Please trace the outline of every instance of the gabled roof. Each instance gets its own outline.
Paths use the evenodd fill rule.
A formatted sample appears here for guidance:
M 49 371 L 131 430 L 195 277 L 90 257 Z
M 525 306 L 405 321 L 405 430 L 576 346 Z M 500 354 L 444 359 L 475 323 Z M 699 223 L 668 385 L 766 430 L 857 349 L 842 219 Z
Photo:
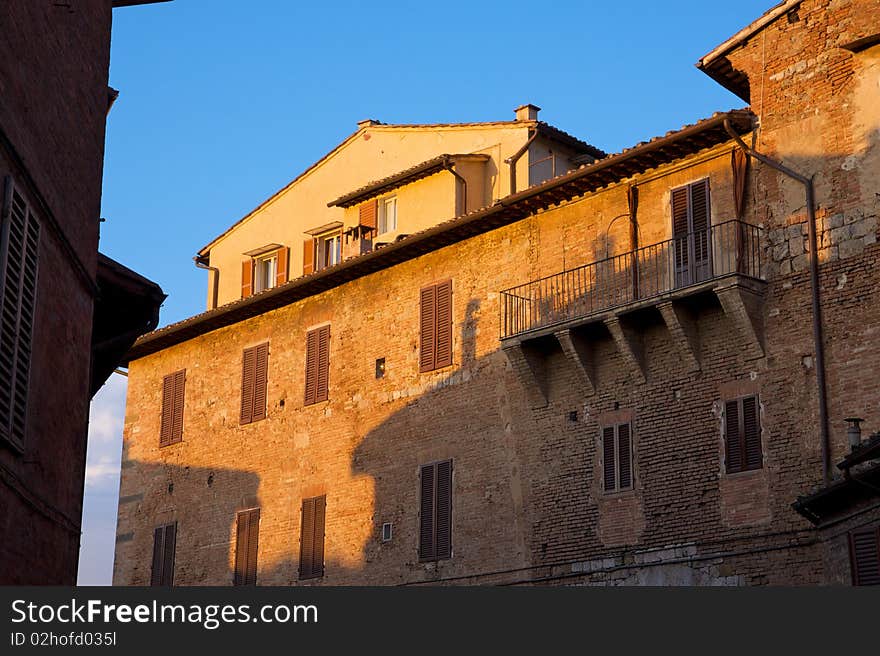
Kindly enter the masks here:
M 708 53 L 697 62 L 696 66 L 720 84 L 747 102 L 750 102 L 750 91 L 747 77 L 741 72 L 733 68 L 726 55 L 749 39 L 778 18 L 798 7 L 804 0 L 784 0 L 778 4 Z
M 728 124 L 740 135 L 752 130 L 755 116 L 748 110 L 742 109 L 722 113 L 607 157 L 498 200 L 492 205 L 446 221 L 383 247 L 281 285 L 170 325 L 140 338 L 128 354 L 127 361 L 135 360 L 206 333 L 270 311 L 424 254 L 531 216 L 537 211 L 594 191 L 646 170 L 674 161 L 731 140 L 724 123 Z
M 377 130 L 474 129 L 524 127 L 536 130 L 547 138 L 563 144 L 597 159 L 606 156 L 605 152 L 561 130 L 542 121 L 526 121 L 511 120 L 507 121 L 421 124 L 387 124 L 376 121 L 365 121 L 359 129 L 347 137 L 335 147 L 307 168 L 283 187 L 270 196 L 198 251 L 198 256 L 205 257 L 215 244 L 244 222 L 269 204 L 345 147 L 364 132 Z
M 343 207 L 349 207 L 374 197 L 449 168 L 458 161 L 487 161 L 490 156 L 483 154 L 442 154 L 414 166 L 392 175 L 370 183 L 356 190 L 342 196 L 328 203 L 328 207 L 338 206 Z

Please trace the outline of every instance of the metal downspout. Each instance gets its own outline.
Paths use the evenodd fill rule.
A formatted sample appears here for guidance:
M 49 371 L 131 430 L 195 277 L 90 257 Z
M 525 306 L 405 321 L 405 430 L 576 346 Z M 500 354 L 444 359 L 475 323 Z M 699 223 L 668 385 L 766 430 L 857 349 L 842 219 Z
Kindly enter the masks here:
M 514 155 L 504 160 L 504 163 L 509 164 L 510 168 L 510 194 L 516 194 L 516 165 L 518 161 L 538 136 L 538 131 L 534 130 L 533 132 L 525 143 Z
M 805 197 L 808 219 L 808 235 L 810 250 L 810 265 L 813 335 L 816 358 L 816 368 L 823 474 L 826 485 L 831 479 L 830 444 L 825 366 L 824 344 L 821 311 L 815 209 L 815 193 L 812 179 L 804 176 L 792 170 L 747 146 L 742 139 L 733 129 L 728 119 L 724 119 L 724 126 L 730 136 L 746 154 L 801 183 L 805 188 Z
M 195 256 L 193 260 L 197 268 L 213 272 L 212 291 L 212 300 L 211 309 L 216 309 L 218 302 L 219 272 L 218 268 L 209 266 L 202 258 L 202 256 Z
M 461 185 L 462 191 L 462 209 L 459 215 L 467 214 L 467 181 L 458 172 L 454 170 L 455 162 L 448 158 L 444 163 L 445 168 L 454 176 Z

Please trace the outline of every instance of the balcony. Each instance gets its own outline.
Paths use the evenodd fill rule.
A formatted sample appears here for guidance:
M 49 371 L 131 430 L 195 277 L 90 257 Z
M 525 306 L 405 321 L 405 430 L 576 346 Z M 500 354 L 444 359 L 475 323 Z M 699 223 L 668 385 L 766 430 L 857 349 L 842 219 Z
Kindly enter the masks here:
M 589 347 L 578 327 L 593 323 L 603 323 L 632 368 L 635 380 L 645 380 L 644 354 L 639 352 L 639 321 L 630 319 L 649 307 L 658 310 L 685 362 L 695 371 L 700 368 L 693 303 L 683 303 L 686 298 L 714 295 L 745 340 L 747 357 L 763 357 L 760 299 L 763 293 L 760 228 L 740 221 L 728 221 L 687 235 L 646 246 L 514 287 L 500 292 L 500 340 L 515 368 L 540 383 L 540 354 L 546 351 L 546 339 L 555 339 L 566 354 L 576 362 L 589 388 L 594 387 L 587 368 Z

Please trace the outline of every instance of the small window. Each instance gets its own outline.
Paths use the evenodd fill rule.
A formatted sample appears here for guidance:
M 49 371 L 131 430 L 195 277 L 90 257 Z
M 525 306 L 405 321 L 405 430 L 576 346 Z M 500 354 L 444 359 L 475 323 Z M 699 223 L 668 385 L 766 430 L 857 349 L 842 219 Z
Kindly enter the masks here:
M 422 466 L 420 474 L 420 523 L 419 556 L 421 562 L 437 561 L 451 558 L 452 508 L 452 460 L 444 461 Z
M 725 402 L 724 427 L 726 466 L 727 473 L 735 473 L 745 471 L 762 469 L 763 463 L 759 403 L 757 394 Z
M 391 542 L 393 535 L 393 523 L 383 523 L 382 527 L 381 538 L 382 542 Z
M 610 426 L 605 426 L 602 431 L 603 465 L 603 488 L 605 492 L 610 493 L 632 489 L 633 485 L 632 466 L 632 431 L 630 423 L 623 423 Z
M 385 358 L 378 358 L 375 362 L 375 378 L 380 379 L 384 378 L 386 370 L 386 365 Z
M 172 586 L 173 582 L 176 541 L 176 522 L 158 527 L 154 531 L 154 542 L 151 579 L 151 586 Z
M 849 537 L 850 554 L 853 585 L 857 586 L 880 585 L 880 526 L 855 530 L 850 532 Z
M 315 270 L 321 270 L 339 263 L 342 259 L 342 247 L 341 232 L 336 232 L 326 235 L 320 236 L 315 239 L 316 257 L 316 265 Z
M 255 293 L 269 289 L 276 285 L 278 266 L 278 259 L 275 253 L 269 256 L 254 258 L 254 291 Z
M 160 448 L 182 441 L 183 416 L 184 408 L 186 369 L 165 376 L 163 380 L 163 388 L 160 433 Z
M 378 234 L 382 234 L 395 231 L 397 228 L 397 200 L 396 195 L 380 200 L 379 205 Z
M 323 577 L 324 572 L 324 537 L 325 529 L 326 497 L 322 496 L 303 500 L 302 505 L 301 540 L 299 576 L 300 580 Z
M 260 512 L 259 508 L 237 512 L 236 531 L 236 540 L 234 585 L 256 585 Z

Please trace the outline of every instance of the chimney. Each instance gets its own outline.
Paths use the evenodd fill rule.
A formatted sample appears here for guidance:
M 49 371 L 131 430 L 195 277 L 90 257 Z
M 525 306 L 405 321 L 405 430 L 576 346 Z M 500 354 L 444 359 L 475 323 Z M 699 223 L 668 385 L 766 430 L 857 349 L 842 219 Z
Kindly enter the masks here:
M 844 420 L 849 424 L 847 428 L 847 435 L 848 441 L 851 451 L 853 451 L 861 444 L 861 436 L 860 423 L 864 421 L 864 419 L 860 418 L 851 417 Z
M 532 104 L 525 104 L 518 107 L 514 110 L 516 121 L 536 121 L 541 108 Z
M 381 123 L 380 121 L 373 119 L 365 119 L 357 122 L 358 129 L 362 129 L 376 125 L 380 125 Z

